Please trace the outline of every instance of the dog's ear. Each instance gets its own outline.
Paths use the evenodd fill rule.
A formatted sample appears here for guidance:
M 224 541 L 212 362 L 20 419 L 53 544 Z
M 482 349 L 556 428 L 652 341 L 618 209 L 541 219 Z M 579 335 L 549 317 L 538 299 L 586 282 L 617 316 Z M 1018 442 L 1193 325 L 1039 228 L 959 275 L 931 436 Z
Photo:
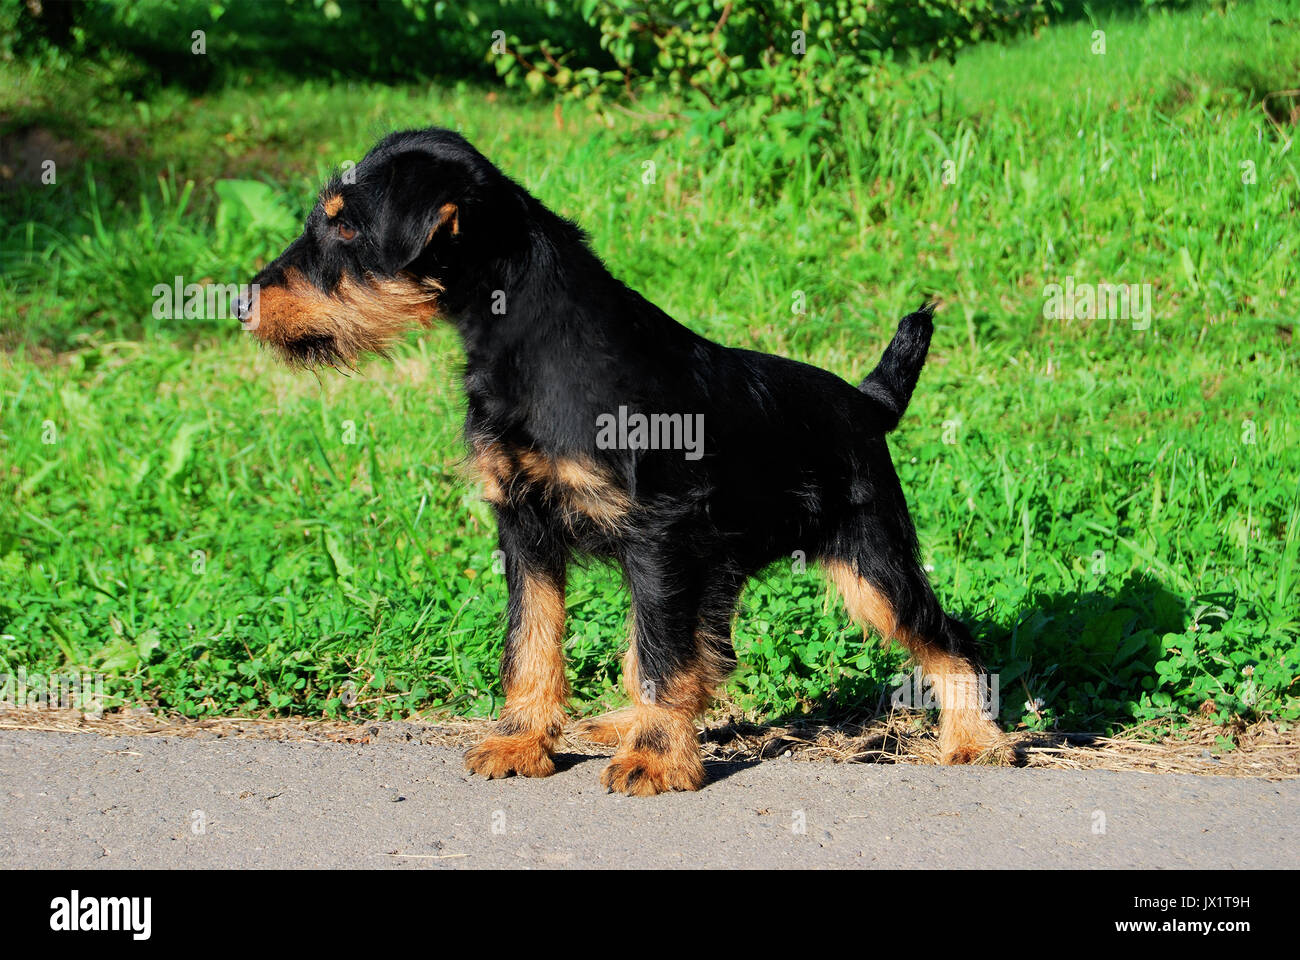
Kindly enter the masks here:
M 469 185 L 462 171 L 454 165 L 441 162 L 424 154 L 414 152 L 395 159 L 387 192 L 387 222 L 383 228 L 385 265 L 393 274 L 405 269 L 432 248 L 460 237 L 464 220 L 472 202 Z

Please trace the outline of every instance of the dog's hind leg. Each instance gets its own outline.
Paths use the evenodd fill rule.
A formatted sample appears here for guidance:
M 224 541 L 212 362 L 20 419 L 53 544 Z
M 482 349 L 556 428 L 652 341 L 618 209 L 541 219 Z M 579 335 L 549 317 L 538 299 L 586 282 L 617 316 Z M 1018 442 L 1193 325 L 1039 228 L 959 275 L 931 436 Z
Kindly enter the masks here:
M 941 713 L 939 742 L 942 762 L 948 764 L 968 763 L 985 756 L 997 758 L 1006 739 L 987 712 L 988 700 L 978 653 L 968 629 L 941 608 L 915 557 L 911 529 L 883 529 L 878 515 L 859 518 L 848 538 L 857 541 L 859 549 L 833 552 L 822 561 L 832 581 L 836 584 L 854 621 L 872 628 L 886 640 L 898 640 L 913 655 L 938 698 Z
M 483 742 L 466 752 L 466 768 L 489 778 L 518 774 L 526 776 L 547 776 L 555 771 L 552 755 L 562 733 L 569 694 L 564 658 L 566 548 L 545 535 L 545 528 L 531 523 L 528 516 L 499 510 L 500 545 L 503 552 L 509 597 L 509 623 L 501 670 L 506 701 L 496 728 Z
M 673 790 L 696 790 L 706 780 L 694 723 L 711 701 L 714 691 L 736 665 L 730 637 L 731 617 L 744 577 L 696 562 L 680 565 L 667 558 L 629 557 L 625 564 L 633 598 L 633 635 L 625 666 L 624 682 L 633 704 L 619 722 L 619 748 L 600 778 L 607 789 L 642 796 Z

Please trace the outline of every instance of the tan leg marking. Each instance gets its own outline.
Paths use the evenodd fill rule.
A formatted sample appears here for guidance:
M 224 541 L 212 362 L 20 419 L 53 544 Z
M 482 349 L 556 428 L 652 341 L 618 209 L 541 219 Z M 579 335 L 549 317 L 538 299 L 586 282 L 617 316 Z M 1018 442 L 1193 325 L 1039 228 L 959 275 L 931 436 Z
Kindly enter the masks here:
M 638 704 L 627 737 L 601 775 L 601 782 L 609 790 L 636 796 L 649 796 L 673 790 L 694 791 L 705 783 L 705 774 L 693 719 L 680 711 L 647 704 Z
M 631 730 L 635 714 L 633 707 L 624 707 L 593 717 L 584 718 L 578 723 L 575 732 L 578 737 L 589 742 L 602 745 L 616 747 L 625 741 Z
M 636 694 L 631 691 L 634 684 L 629 678 L 634 676 L 636 668 L 635 647 L 635 617 L 632 616 L 632 637 L 624 654 L 622 663 L 624 684 L 633 700 L 633 705 L 620 708 L 595 717 L 582 719 L 577 725 L 576 734 L 587 741 L 608 746 L 618 747 L 626 741 L 632 729 L 636 715 Z
M 546 776 L 554 773 L 553 753 L 563 729 L 569 688 L 564 666 L 563 646 L 565 617 L 563 589 L 543 578 L 524 576 L 522 618 L 504 677 L 506 701 L 496 732 L 466 754 L 466 768 L 491 779 L 517 773 L 524 776 Z
M 618 750 L 602 774 L 601 782 L 607 789 L 638 796 L 648 796 L 672 790 L 698 790 L 706 780 L 694 721 L 707 707 L 718 684 L 724 680 L 731 667 L 702 636 L 697 637 L 697 654 L 695 662 L 661 684 L 644 684 L 639 676 L 634 646 L 630 646 L 624 661 L 624 683 L 633 705 L 609 716 L 617 719 L 597 727 L 597 733 L 616 733 Z
M 939 740 L 942 762 L 946 764 L 970 763 L 986 754 L 997 755 L 1005 745 L 1005 737 L 994 722 L 985 714 L 980 701 L 981 679 L 969 662 L 937 647 L 930 641 L 899 626 L 895 611 L 885 596 L 864 579 L 846 562 L 835 560 L 824 564 L 829 576 L 841 593 L 851 617 L 862 626 L 872 626 L 886 641 L 897 640 L 915 657 L 938 696 L 941 710 Z

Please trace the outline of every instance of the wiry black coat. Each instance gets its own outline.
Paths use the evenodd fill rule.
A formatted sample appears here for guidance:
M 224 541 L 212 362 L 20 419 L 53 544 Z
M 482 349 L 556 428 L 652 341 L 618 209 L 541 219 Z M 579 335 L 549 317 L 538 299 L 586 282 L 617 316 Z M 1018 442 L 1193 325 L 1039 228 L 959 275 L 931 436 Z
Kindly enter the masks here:
M 492 451 L 496 505 L 511 594 L 511 628 L 503 667 L 508 693 L 528 661 L 529 585 L 541 579 L 562 591 L 567 563 L 575 553 L 615 559 L 626 571 L 637 619 L 632 662 L 637 677 L 665 684 L 692 673 L 714 683 L 733 663 L 729 622 L 744 580 L 774 560 L 795 554 L 839 564 L 886 601 L 885 621 L 908 645 L 977 663 L 969 633 L 941 610 L 919 565 L 917 540 L 885 440 L 906 408 L 928 350 L 933 324 L 928 305 L 904 318 L 877 368 L 858 388 L 807 363 L 716 344 L 683 326 L 607 272 L 576 225 L 551 212 L 454 132 L 432 129 L 391 134 L 357 166 L 355 185 L 334 180 L 321 193 L 342 203 L 333 215 L 316 208 L 302 237 L 259 277 L 274 286 L 295 269 L 322 291 L 333 291 L 343 277 L 409 278 L 436 289 L 437 311 L 458 329 L 465 350 L 466 436 L 475 452 Z M 681 449 L 601 449 L 597 444 L 597 419 L 623 407 L 630 413 L 703 415 L 703 456 L 690 460 Z M 582 464 L 592 484 L 576 513 L 537 464 Z M 282 335 L 282 349 L 293 358 L 298 337 L 309 339 L 310 359 L 346 352 L 317 331 Z M 591 495 L 620 503 L 613 520 L 591 507 Z M 508 729 L 519 731 L 535 721 L 514 717 Z

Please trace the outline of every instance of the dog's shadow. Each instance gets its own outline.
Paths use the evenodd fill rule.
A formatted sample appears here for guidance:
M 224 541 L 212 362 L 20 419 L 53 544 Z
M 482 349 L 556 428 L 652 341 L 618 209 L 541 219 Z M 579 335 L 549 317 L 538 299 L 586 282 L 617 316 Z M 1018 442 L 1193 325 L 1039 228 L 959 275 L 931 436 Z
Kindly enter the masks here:
M 757 766 L 762 761 L 758 758 L 730 759 L 725 760 L 705 757 L 704 762 L 706 777 L 706 786 L 722 781 L 744 770 Z M 564 752 L 555 754 L 552 759 L 555 765 L 556 774 L 562 774 L 591 763 L 594 769 L 602 770 L 612 754 L 587 754 Z
M 1162 638 L 1166 633 L 1184 634 L 1190 618 L 1189 603 L 1148 574 L 1137 574 L 1110 588 L 1036 593 L 1005 617 L 983 617 L 960 610 L 951 611 L 970 627 L 980 646 L 991 683 L 995 681 L 999 724 L 1017 733 L 1014 762 L 1024 764 L 1028 748 L 1089 748 L 1108 729 L 1132 723 L 1139 702 L 1163 654 Z M 890 721 L 896 684 L 857 679 L 804 706 L 808 709 L 778 714 L 762 725 L 733 723 L 709 730 L 705 739 L 724 745 L 738 740 L 762 758 L 784 752 L 792 742 L 815 740 L 851 744 L 854 759 L 888 762 L 909 750 L 907 730 Z M 1226 595 L 1201 599 L 1230 609 L 1235 598 Z M 764 737 L 764 731 L 789 730 L 786 736 Z

